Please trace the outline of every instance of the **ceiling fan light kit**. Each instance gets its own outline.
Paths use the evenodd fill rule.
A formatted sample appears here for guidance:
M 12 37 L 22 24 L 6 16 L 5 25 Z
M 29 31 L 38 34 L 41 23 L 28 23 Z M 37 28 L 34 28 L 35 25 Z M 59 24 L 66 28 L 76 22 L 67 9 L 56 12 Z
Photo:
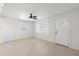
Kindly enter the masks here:
M 32 12 L 29 17 L 29 19 L 33 20 L 37 20 L 37 16 L 33 16 Z

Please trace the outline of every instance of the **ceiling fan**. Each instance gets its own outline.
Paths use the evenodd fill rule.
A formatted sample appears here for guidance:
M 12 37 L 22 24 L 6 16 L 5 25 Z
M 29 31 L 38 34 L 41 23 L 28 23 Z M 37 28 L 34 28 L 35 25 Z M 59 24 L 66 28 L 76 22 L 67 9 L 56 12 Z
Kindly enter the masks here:
M 37 20 L 38 19 L 37 16 L 33 16 L 32 12 L 29 17 L 30 19 Z

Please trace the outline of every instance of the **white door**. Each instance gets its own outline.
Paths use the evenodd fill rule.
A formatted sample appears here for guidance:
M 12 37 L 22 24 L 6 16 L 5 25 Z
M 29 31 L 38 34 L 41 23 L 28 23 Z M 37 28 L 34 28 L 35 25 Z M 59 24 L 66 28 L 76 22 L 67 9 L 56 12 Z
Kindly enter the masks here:
M 55 31 L 56 37 L 56 43 L 58 43 L 63 45 L 68 46 L 68 45 L 70 42 L 70 21 L 67 19 L 62 19 L 60 20 L 56 20 L 56 33 Z

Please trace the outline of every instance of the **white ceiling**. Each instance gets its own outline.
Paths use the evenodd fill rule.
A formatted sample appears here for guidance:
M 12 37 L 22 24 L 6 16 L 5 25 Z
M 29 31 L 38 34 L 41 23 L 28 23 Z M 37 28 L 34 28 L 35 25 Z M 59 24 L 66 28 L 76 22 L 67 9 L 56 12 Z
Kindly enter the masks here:
M 61 13 L 68 11 L 69 11 L 79 8 L 79 4 L 77 3 L 72 4 L 74 3 L 67 4 L 69 3 L 5 3 L 3 7 L 2 6 L 2 10 L 0 14 L 5 15 L 11 17 L 13 17 L 18 18 L 22 16 L 27 17 L 28 17 L 30 13 L 32 13 L 37 16 L 38 16 L 39 20 L 40 19 L 48 17 Z

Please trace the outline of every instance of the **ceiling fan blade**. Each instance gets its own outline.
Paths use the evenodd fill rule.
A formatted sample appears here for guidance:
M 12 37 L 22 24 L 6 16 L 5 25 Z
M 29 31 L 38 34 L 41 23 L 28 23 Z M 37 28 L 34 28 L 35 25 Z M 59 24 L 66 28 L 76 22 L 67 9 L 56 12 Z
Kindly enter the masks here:
M 34 19 L 38 16 L 33 16 L 33 20 Z

